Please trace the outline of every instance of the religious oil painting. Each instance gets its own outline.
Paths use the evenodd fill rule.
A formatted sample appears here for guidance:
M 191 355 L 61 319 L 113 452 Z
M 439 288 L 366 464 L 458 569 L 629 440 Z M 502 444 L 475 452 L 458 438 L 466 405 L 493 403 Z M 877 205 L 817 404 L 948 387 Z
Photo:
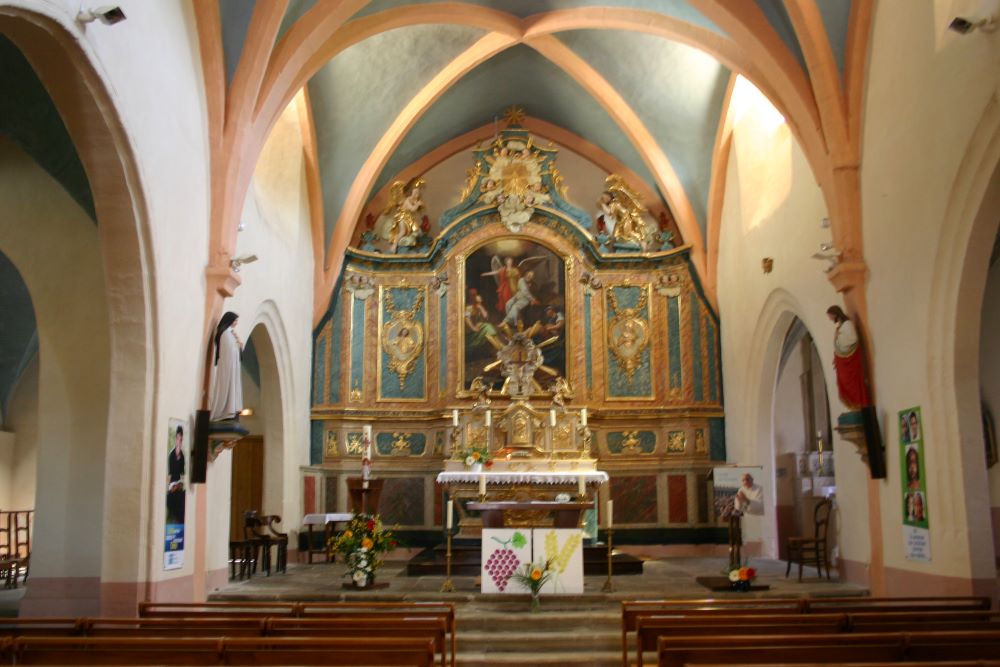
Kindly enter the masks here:
M 565 277 L 564 260 L 542 244 L 523 238 L 506 238 L 487 243 L 476 250 L 466 260 L 463 310 L 464 354 L 463 370 L 464 388 L 468 390 L 474 379 L 481 376 L 488 387 L 499 390 L 503 383 L 496 353 L 519 331 L 529 332 L 535 345 L 540 346 L 543 354 L 543 367 L 537 379 L 546 388 L 556 376 L 566 377 L 566 346 Z

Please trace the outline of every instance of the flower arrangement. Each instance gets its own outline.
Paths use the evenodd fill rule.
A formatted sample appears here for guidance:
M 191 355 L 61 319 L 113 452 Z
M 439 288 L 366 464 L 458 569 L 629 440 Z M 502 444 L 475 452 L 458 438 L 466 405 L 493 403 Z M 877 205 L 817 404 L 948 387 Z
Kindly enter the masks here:
M 542 588 L 554 573 L 551 567 L 551 561 L 546 560 L 543 564 L 539 564 L 532 562 L 528 562 L 514 572 L 510 578 L 519 583 L 523 586 L 531 591 L 531 605 L 532 611 L 536 611 L 539 607 L 539 594 Z
M 756 579 L 757 573 L 754 567 L 745 566 L 743 567 L 735 567 L 729 571 L 728 576 L 731 585 L 734 590 L 746 592 L 751 589 L 752 582 Z
M 472 446 L 463 451 L 460 457 L 464 459 L 465 467 L 470 468 L 479 463 L 485 467 L 492 467 L 492 459 L 488 447 L 485 444 Z
M 327 546 L 331 555 L 338 553 L 343 554 L 354 585 L 359 588 L 365 588 L 373 583 L 376 571 L 383 563 L 383 554 L 396 548 L 398 544 L 394 536 L 393 531 L 384 527 L 378 515 L 355 514 L 345 529 L 330 539 Z

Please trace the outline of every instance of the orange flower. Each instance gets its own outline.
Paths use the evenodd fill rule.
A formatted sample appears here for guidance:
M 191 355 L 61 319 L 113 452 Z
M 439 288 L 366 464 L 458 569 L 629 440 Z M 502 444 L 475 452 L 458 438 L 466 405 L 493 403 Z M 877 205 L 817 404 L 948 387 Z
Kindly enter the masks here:
M 531 572 L 530 576 L 533 581 L 539 581 L 542 576 L 542 572 L 539 568 L 534 568 Z
M 471 456 L 476 461 L 480 460 L 482 455 L 478 452 L 473 452 Z
M 351 538 L 353 535 L 352 531 L 348 530 L 346 530 L 343 535 L 344 535 L 345 538 Z
M 367 537 L 362 540 L 361 545 L 363 548 L 370 549 L 374 546 L 374 542 L 369 538 L 368 539 Z
M 749 568 L 745 567 L 739 569 L 738 577 L 740 581 L 749 581 L 750 577 Z

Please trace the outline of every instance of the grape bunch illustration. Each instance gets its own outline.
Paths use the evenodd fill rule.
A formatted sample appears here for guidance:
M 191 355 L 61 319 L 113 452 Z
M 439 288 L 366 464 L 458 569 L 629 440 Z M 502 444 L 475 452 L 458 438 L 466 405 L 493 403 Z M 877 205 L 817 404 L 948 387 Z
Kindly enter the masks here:
M 491 538 L 503 547 L 492 552 L 485 564 L 484 568 L 498 588 L 500 592 L 504 591 L 510 579 L 520 564 L 520 560 L 514 550 L 523 548 L 527 542 L 523 534 L 519 532 L 515 532 L 510 540 L 502 541 L 495 537 Z

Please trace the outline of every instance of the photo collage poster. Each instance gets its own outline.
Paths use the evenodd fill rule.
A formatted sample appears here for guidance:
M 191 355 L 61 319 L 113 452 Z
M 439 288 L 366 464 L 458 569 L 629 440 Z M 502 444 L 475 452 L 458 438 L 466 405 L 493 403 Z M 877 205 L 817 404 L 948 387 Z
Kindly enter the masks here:
M 929 508 L 926 487 L 924 437 L 924 432 L 920 406 L 899 411 L 899 432 L 901 475 L 901 498 L 904 529 L 904 551 L 909 560 L 930 561 L 929 532 Z
M 184 563 L 185 525 L 185 514 L 187 487 L 185 479 L 187 443 L 190 439 L 190 431 L 187 421 L 172 418 L 168 422 L 166 500 L 164 554 L 164 570 L 182 569 Z

